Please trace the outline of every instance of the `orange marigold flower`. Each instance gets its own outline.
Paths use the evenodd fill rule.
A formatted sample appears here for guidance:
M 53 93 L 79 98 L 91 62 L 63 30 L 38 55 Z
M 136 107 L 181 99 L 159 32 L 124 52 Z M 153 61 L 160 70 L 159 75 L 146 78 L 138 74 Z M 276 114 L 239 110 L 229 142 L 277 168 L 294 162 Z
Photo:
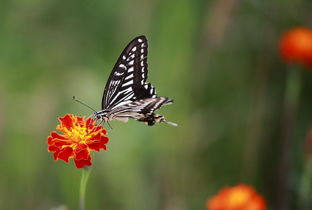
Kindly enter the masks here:
M 299 27 L 285 32 L 280 41 L 280 51 L 282 58 L 288 62 L 296 62 L 301 63 L 311 68 L 312 66 L 312 30 L 307 28 L 301 27 Z
M 90 152 L 93 150 L 100 152 L 100 149 L 106 150 L 106 145 L 109 139 L 106 136 L 106 130 L 101 126 L 96 126 L 96 121 L 91 118 L 84 120 L 84 117 L 76 116 L 72 114 L 67 114 L 63 117 L 58 118 L 61 123 L 55 128 L 59 131 L 63 133 L 63 135 L 53 131 L 47 139 L 48 151 L 54 153 L 54 160 L 61 159 L 68 163 L 70 158 L 73 158 L 77 168 L 82 168 L 85 166 L 92 166 Z
M 264 199 L 250 186 L 242 184 L 232 187 L 226 187 L 222 189 L 219 193 L 208 200 L 206 206 L 208 210 L 266 210 L 266 203 Z

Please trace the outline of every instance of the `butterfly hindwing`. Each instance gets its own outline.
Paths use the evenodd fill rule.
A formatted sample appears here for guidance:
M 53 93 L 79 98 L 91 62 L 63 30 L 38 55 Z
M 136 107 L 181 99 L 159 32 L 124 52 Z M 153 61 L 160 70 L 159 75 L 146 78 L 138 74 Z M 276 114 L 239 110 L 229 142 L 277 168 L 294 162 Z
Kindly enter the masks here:
M 112 110 L 111 114 L 120 117 L 120 116 L 133 118 L 137 119 L 136 116 L 148 114 L 153 112 L 161 107 L 161 106 L 170 104 L 173 102 L 172 99 L 165 97 L 157 97 L 153 98 L 148 98 L 137 100 L 118 107 L 117 108 Z

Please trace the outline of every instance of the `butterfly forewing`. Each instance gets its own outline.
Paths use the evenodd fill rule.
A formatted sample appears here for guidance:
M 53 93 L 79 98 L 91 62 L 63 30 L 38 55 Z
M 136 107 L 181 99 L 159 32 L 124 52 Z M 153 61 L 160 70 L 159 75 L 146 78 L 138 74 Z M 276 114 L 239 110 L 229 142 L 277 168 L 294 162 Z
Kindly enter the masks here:
M 128 44 L 119 57 L 111 73 L 105 88 L 102 100 L 102 109 L 111 109 L 124 103 L 128 101 L 134 101 L 140 99 L 152 97 L 156 97 L 156 93 L 152 85 L 146 82 L 147 77 L 148 73 L 147 56 L 148 51 L 147 50 L 148 46 L 146 36 L 139 36 L 134 39 Z

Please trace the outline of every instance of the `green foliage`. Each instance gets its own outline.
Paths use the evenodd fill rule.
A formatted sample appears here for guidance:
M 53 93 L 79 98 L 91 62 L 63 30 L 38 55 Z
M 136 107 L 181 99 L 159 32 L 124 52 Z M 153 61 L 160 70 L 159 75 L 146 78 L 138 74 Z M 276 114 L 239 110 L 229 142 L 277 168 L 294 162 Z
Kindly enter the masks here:
M 293 69 L 282 62 L 278 54 L 278 41 L 283 31 L 297 25 L 306 25 L 311 19 L 312 4 L 309 0 L 287 1 L 264 1 L 256 0 L 234 1 L 210 1 L 196 0 L 166 1 L 122 0 L 88 1 L 84 0 L 56 1 L 33 0 L 29 1 L 2 0 L 0 11 L 0 209 L 50 209 L 63 205 L 70 209 L 78 209 L 79 200 L 79 182 L 82 171 L 75 168 L 72 163 L 54 162 L 51 153 L 47 152 L 46 138 L 55 127 L 58 117 L 68 113 L 89 116 L 90 111 L 71 100 L 73 95 L 98 109 L 106 80 L 119 54 L 127 43 L 137 35 L 145 34 L 149 40 L 149 81 L 155 85 L 159 95 L 173 98 L 176 103 L 160 110 L 169 120 L 180 124 L 177 128 L 161 124 L 151 127 L 132 121 L 128 123 L 112 122 L 113 129 L 107 134 L 110 138 L 107 151 L 93 154 L 93 168 L 87 188 L 86 201 L 87 209 L 121 209 L 125 210 L 144 209 L 152 210 L 165 209 L 204 209 L 206 200 L 224 186 L 245 183 L 253 185 L 267 200 L 271 209 L 280 209 L 284 205 L 296 210 L 312 203 L 304 201 L 306 194 L 302 195 L 302 180 L 306 160 L 302 153 L 305 149 L 305 136 L 311 122 L 311 87 L 312 73 L 301 67 Z M 290 70 L 298 71 L 302 80 L 296 110 L 289 111 L 295 116 L 290 120 L 292 133 L 286 148 L 286 162 L 280 161 L 285 151 L 284 137 L 286 124 L 284 94 Z M 287 173 L 287 179 L 280 178 Z M 305 186 L 304 191 L 310 193 Z

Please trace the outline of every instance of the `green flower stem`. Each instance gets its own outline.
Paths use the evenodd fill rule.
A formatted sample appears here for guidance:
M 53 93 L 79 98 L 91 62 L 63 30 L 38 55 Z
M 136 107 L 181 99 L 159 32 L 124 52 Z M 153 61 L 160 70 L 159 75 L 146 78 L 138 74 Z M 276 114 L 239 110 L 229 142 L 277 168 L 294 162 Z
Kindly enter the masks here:
M 300 68 L 293 66 L 296 68 L 288 68 L 285 90 L 284 107 L 283 113 L 282 128 L 281 139 L 279 160 L 278 167 L 279 181 L 277 185 L 277 190 L 279 197 L 276 205 L 276 209 L 289 210 L 289 202 L 290 196 L 289 189 L 289 185 L 291 178 L 291 174 L 292 170 L 291 165 L 291 158 L 293 154 L 294 138 L 295 133 L 296 121 L 297 116 L 301 85 L 301 75 Z
M 287 104 L 295 108 L 297 108 L 298 102 L 301 86 L 301 77 L 300 79 L 301 74 L 300 69 L 296 68 L 292 68 L 294 69 L 289 69 L 287 82 L 286 85 L 286 91 L 285 100 L 286 104 Z
M 312 184 L 312 161 L 311 157 L 308 157 L 305 164 L 304 171 L 301 178 L 299 189 L 299 203 L 298 208 L 304 210 L 311 209 L 311 203 L 310 199 L 312 194 L 311 190 Z
M 82 174 L 80 184 L 80 207 L 79 209 L 81 210 L 85 210 L 85 199 L 86 187 L 87 183 L 91 170 L 91 168 L 90 167 L 86 167 L 82 170 Z

